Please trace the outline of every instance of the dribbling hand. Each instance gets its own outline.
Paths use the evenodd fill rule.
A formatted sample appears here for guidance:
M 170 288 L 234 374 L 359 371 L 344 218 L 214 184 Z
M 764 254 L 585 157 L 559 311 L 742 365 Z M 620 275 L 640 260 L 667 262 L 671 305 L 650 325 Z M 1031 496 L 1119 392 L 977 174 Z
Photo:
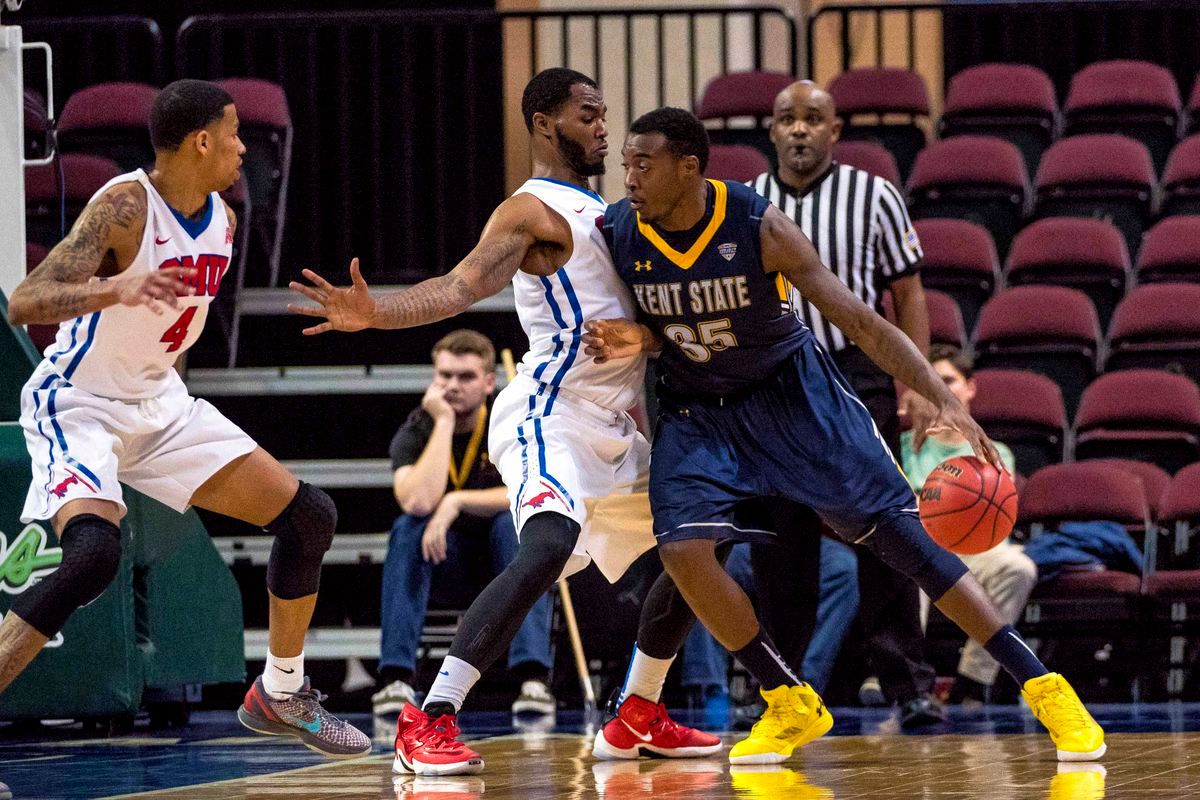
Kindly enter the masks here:
M 956 431 L 966 438 L 976 456 L 989 463 L 1002 473 L 1007 471 L 998 451 L 995 446 L 975 421 L 956 399 L 938 408 L 935 417 L 926 425 L 916 426 L 916 420 L 914 416 L 913 443 L 914 451 L 918 451 L 928 435 L 952 430 Z
M 351 286 L 346 288 L 336 287 L 311 270 L 302 270 L 303 276 L 313 283 L 311 287 L 295 281 L 289 282 L 289 288 L 318 303 L 319 307 L 304 305 L 288 304 L 288 310 L 293 313 L 309 316 L 324 317 L 327 321 L 303 330 L 303 335 L 314 335 L 333 330 L 352 332 L 370 327 L 376 310 L 376 302 L 370 295 L 368 286 L 361 275 L 358 258 L 353 258 L 350 265 Z

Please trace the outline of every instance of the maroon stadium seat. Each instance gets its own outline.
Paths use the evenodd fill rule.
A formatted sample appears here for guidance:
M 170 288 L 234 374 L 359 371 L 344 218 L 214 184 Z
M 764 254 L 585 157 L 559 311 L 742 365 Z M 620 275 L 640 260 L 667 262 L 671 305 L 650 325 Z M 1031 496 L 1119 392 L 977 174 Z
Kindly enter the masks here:
M 762 152 L 755 148 L 745 145 L 723 145 L 715 144 L 710 147 L 709 161 L 704 175 L 714 179 L 747 182 L 752 180 L 762 173 L 771 171 L 770 162 Z
M 63 231 L 69 229 L 93 195 L 107 182 L 121 173 L 120 167 L 110 159 L 98 156 L 75 153 L 62 154 L 60 161 L 65 188 L 65 203 L 66 219 L 62 220 L 63 200 L 60 194 L 57 168 L 53 165 L 28 167 L 25 171 L 27 239 L 50 248 L 63 238 Z
M 982 307 L 975 336 L 976 364 L 981 368 L 1029 369 L 1051 377 L 1061 388 L 1068 415 L 1074 411 L 1084 387 L 1092 380 L 1097 371 L 1097 356 L 1100 340 L 1099 324 L 1094 307 L 1085 294 L 1075 289 L 1051 286 L 1021 286 L 998 292 Z
M 1056 127 L 1057 105 L 1053 83 L 1044 71 L 1031 65 L 991 63 L 969 67 L 954 75 L 948 87 L 938 131 L 943 138 L 962 135 L 978 135 L 993 136 L 1010 141 L 1021 150 L 1030 174 L 1035 170 L 1043 152 L 1053 141 Z
M 1088 459 L 1085 463 L 1092 464 L 1105 464 L 1115 466 L 1133 474 L 1141 479 L 1146 496 L 1147 506 L 1151 522 L 1158 520 L 1161 507 L 1165 499 L 1166 493 L 1171 481 L 1171 475 L 1159 466 L 1148 462 L 1117 458 Z
M 968 340 L 967 334 L 961 312 L 953 298 L 943 292 L 935 290 L 929 290 L 924 293 L 929 317 L 931 343 L 939 343 L 952 345 L 965 350 Z
M 1195 134 L 1179 143 L 1172 151 L 1163 174 L 1163 197 L 1161 213 L 1165 216 L 1184 215 L 1200 215 L 1200 134 Z
M 252 251 L 256 258 L 248 263 L 266 263 L 269 267 L 269 274 L 254 282 L 274 286 L 278 281 L 292 149 L 293 128 L 286 96 L 281 86 L 268 81 L 250 78 L 230 78 L 218 82 L 234 99 L 239 119 L 239 134 L 247 149 L 243 159 L 243 173 L 254 214 L 254 220 L 242 222 L 247 226 L 246 259 Z
M 54 342 L 59 325 L 50 324 L 46 325 L 36 324 L 27 326 L 28 334 L 39 352 L 44 351 L 47 346 Z M 34 242 L 26 242 L 26 273 L 30 272 L 44 260 L 48 253 L 48 248 Z
M 1116 134 L 1092 134 L 1067 138 L 1056 142 L 1045 154 L 1037 172 L 1036 187 L 1037 191 L 1036 212 L 1038 217 L 1053 216 L 1097 217 L 1110 219 L 1122 232 L 1131 252 L 1136 250 L 1151 213 L 1155 176 L 1148 149 L 1138 141 Z
M 1164 534 L 1173 535 L 1168 546 L 1159 548 L 1158 566 L 1172 569 L 1183 568 L 1194 570 L 1200 566 L 1200 554 L 1192 541 L 1200 526 L 1200 464 L 1194 464 L 1183 468 L 1172 478 L 1162 499 L 1159 511 L 1160 527 Z M 1200 579 L 1191 586 L 1194 592 L 1200 593 Z
M 1132 60 L 1111 60 L 1094 63 L 1083 68 L 1073 76 L 1064 109 L 1065 134 L 1118 133 L 1141 141 L 1148 149 L 1157 170 L 1161 170 L 1176 139 L 1181 103 L 1179 89 L 1172 74 L 1167 68 L 1149 62 Z
M 918 154 L 908 185 L 910 208 L 915 218 L 933 217 L 964 219 L 987 227 L 1002 258 L 1025 213 L 1029 195 L 1028 178 L 1020 151 L 1011 143 L 994 137 L 960 136 L 932 143 Z
M 1061 391 L 1053 381 L 1043 375 L 1022 370 L 982 369 L 973 374 L 978 392 L 971 404 L 972 415 L 992 438 L 1009 446 L 1013 452 L 1018 472 L 1030 474 L 1048 464 L 1061 462 L 1064 458 L 1068 427 L 1066 413 Z
M 1200 381 L 1200 285 L 1188 283 L 1155 283 L 1134 288 L 1118 307 L 1111 327 L 1106 370 L 1137 368 L 1163 369 L 1188 374 L 1193 380 Z
M 1200 283 L 1200 214 L 1187 216 L 1167 217 L 1159 222 L 1146 233 L 1138 253 L 1136 275 L 1138 283 L 1157 282 L 1189 282 Z
M 1159 370 L 1131 369 L 1103 374 L 1083 392 L 1075 422 L 1076 436 L 1075 456 L 1079 459 L 1107 457 L 1127 458 L 1154 463 L 1171 472 L 1200 459 L 1200 390 L 1188 377 Z
M 907 176 L 917 154 L 926 144 L 926 132 L 916 124 L 916 117 L 928 117 L 930 112 L 929 96 L 923 77 L 915 71 L 892 67 L 852 69 L 842 73 L 829 82 L 828 90 L 836 103 L 838 115 L 846 121 L 842 134 L 844 140 L 858 140 L 877 141 L 894 154 L 902 176 Z M 904 124 L 885 123 L 883 115 L 903 115 L 909 118 Z M 854 119 L 863 116 L 876 118 L 869 122 Z
M 980 308 L 994 291 L 1000 276 L 999 262 L 994 243 L 988 231 L 981 226 L 964 220 L 952 219 L 922 219 L 914 222 L 924 255 L 921 266 L 922 283 L 928 288 L 944 291 L 952 297 L 960 307 L 967 331 L 973 330 Z
M 792 75 L 779 72 L 752 71 L 718 75 L 707 84 L 696 107 L 696 116 L 705 122 L 720 122 L 722 127 L 709 127 L 710 140 L 715 144 L 740 144 L 754 147 L 770 157 L 775 151 L 768 138 L 769 119 L 772 115 L 774 101 L 778 93 L 796 80 Z M 751 116 L 756 121 L 752 127 L 729 127 L 729 119 Z
M 1167 666 L 1166 686 L 1156 693 L 1178 700 L 1195 668 L 1195 660 L 1189 642 L 1195 642 L 1199 633 L 1197 623 L 1200 618 L 1200 553 L 1195 545 L 1196 533 L 1200 528 L 1200 464 L 1186 467 L 1176 474 L 1169 485 L 1160 510 L 1158 546 L 1153 570 L 1148 578 L 1146 590 L 1149 598 L 1150 623 L 1155 633 L 1151 664 Z
M 1098 633 L 1114 646 L 1114 656 L 1131 663 L 1126 667 L 1135 673 L 1141 656 L 1137 643 L 1140 637 L 1137 627 L 1140 594 L 1144 580 L 1143 576 L 1114 570 L 1092 569 L 1063 572 L 1053 580 L 1038 584 L 1026 609 L 1026 623 L 1039 638 L 1085 639 Z M 1036 538 L 1040 529 L 1053 529 L 1057 523 L 1071 521 L 1110 521 L 1120 523 L 1135 537 L 1144 537 L 1150 526 L 1146 493 L 1141 479 L 1130 471 L 1111 464 L 1080 462 L 1047 466 L 1031 476 L 1020 497 L 1019 524 L 1029 527 Z
M 1106 328 L 1116 305 L 1124 294 L 1132 269 L 1129 255 L 1124 238 L 1112 224 L 1104 220 L 1074 217 L 1051 217 L 1033 222 L 1015 237 L 1009 254 L 1005 278 L 1007 285 L 1046 284 L 1073 287 L 1085 292 L 1094 303 L 1102 328 Z
M 929 321 L 931 343 L 950 345 L 959 349 L 966 349 L 968 339 L 961 312 L 954 300 L 948 294 L 935 290 L 926 290 L 925 297 Z M 893 298 L 890 291 L 884 294 L 882 303 L 885 317 L 895 325 L 896 321 Z
M 64 152 L 81 152 L 105 156 L 117 162 L 123 172 L 154 164 L 154 152 L 150 141 L 148 127 L 149 113 L 158 90 L 154 87 L 144 83 L 100 83 L 77 91 L 68 98 L 58 121 L 58 142 Z
M 849 165 L 883 178 L 898 187 L 902 186 L 899 170 L 894 156 L 884 146 L 868 141 L 838 141 L 833 148 L 833 158 L 836 162 Z

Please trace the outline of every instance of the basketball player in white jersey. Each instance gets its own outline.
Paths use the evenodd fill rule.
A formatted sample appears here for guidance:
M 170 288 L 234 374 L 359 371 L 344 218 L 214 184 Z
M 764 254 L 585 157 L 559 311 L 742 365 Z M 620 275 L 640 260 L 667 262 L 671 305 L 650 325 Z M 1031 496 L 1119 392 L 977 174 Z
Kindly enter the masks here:
M 200 336 L 210 304 L 229 265 L 236 218 L 217 194 L 237 181 L 243 152 L 233 100 L 219 85 L 185 79 L 164 87 L 153 104 L 149 124 L 157 161 L 149 173 L 140 169 L 113 179 L 94 196 L 68 235 L 13 292 L 8 315 L 12 324 L 59 323 L 59 333 L 21 393 L 21 420 L 32 461 L 32 479 L 21 522 L 50 519 L 63 549 L 60 568 L 15 599 L 0 628 L 0 693 L 13 681 L 74 610 L 99 596 L 117 573 L 122 547 L 123 483 L 183 513 L 192 504 L 260 526 L 275 535 L 267 573 L 270 602 L 269 651 L 264 674 L 255 681 L 239 711 L 239 720 L 259 733 L 295 736 L 312 749 L 337 758 L 369 753 L 370 739 L 324 710 L 303 672 L 303 644 L 316 598 L 321 561 L 336 528 L 336 510 L 325 492 L 301 482 L 207 402 L 192 398 L 173 364 Z
M 590 510 L 598 499 L 625 492 L 648 465 L 648 446 L 628 414 L 642 385 L 645 363 L 641 356 L 598 364 L 581 351 L 585 320 L 635 315 L 631 296 L 618 278 L 596 223 L 607 206 L 589 187 L 589 176 L 603 174 L 607 149 L 606 106 L 594 80 L 568 69 L 549 69 L 534 77 L 523 92 L 522 109 L 531 137 L 534 176 L 496 209 L 472 252 L 450 272 L 399 292 L 372 298 L 355 259 L 351 264 L 352 287 L 338 289 L 310 270 L 303 271 L 314 286 L 290 285 L 320 306 L 289 306 L 298 313 L 327 318 L 304 333 L 418 326 L 458 314 L 513 282 L 518 316 L 531 344 L 516 377 L 495 401 L 489 436 L 489 450 L 505 481 L 521 545 L 516 558 L 471 604 L 421 710 L 407 704 L 399 717 L 394 770 L 439 775 L 479 772 L 484 760 L 458 740 L 456 716 L 473 684 L 505 649 L 534 602 L 562 575 L 582 569 L 592 558 L 609 579 L 615 582 L 639 553 L 653 546 L 648 506 L 641 494 L 642 524 L 615 531 Z M 658 700 L 665 674 L 694 619 L 667 577 L 653 588 L 644 606 L 633 662 L 614 717 L 598 735 L 594 754 L 606 758 L 635 758 L 647 752 L 670 757 L 708 756 L 722 748 L 719 738 L 674 723 Z

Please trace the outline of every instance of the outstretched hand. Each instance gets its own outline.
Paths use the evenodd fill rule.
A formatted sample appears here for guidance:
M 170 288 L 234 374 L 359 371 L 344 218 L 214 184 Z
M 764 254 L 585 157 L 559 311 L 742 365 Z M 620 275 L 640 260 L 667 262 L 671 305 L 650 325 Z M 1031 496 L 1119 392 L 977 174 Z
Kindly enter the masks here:
M 919 416 L 914 415 L 913 439 L 913 450 L 918 452 L 928 435 L 954 430 L 967 440 L 976 456 L 989 463 L 1002 473 L 1007 470 L 996 447 L 960 403 L 955 400 L 937 409 L 936 414 L 927 424 L 917 424 Z
M 289 304 L 287 309 L 293 313 L 309 316 L 326 318 L 325 322 L 305 329 L 301 332 L 306 335 L 314 335 L 333 330 L 352 332 L 370 327 L 376 310 L 376 302 L 370 295 L 368 286 L 361 275 L 358 258 L 353 258 L 350 264 L 351 287 L 345 288 L 335 287 L 315 272 L 307 269 L 302 270 L 302 275 L 312 283 L 311 287 L 295 281 L 289 282 L 289 287 L 320 306 Z
M 655 349 L 653 335 L 645 326 L 628 319 L 602 319 L 585 322 L 585 332 L 582 338 L 585 348 L 585 354 L 592 356 L 597 363 L 604 363 L 610 360 L 637 356 L 648 349 Z

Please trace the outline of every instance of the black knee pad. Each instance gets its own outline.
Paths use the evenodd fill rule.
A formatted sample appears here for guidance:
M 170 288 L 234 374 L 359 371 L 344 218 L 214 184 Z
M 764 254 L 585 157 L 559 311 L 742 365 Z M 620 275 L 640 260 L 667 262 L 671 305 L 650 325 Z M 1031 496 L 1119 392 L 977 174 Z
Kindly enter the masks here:
M 62 558 L 58 569 L 15 598 L 11 608 L 20 618 L 47 637 L 54 637 L 74 611 L 99 597 L 117 574 L 121 557 L 121 535 L 119 527 L 102 517 L 92 514 L 83 514 L 72 517 L 64 526 L 60 539 Z
M 272 594 L 281 599 L 295 599 L 315 593 L 319 587 L 320 569 L 323 555 L 331 546 L 337 523 L 337 511 L 332 499 L 320 489 L 301 481 L 295 496 L 281 514 L 264 528 L 275 537 L 268 563 L 267 584 Z
M 516 567 L 516 571 L 549 576 L 551 585 L 568 563 L 577 542 L 581 528 L 575 520 L 556 512 L 543 512 L 532 517 L 522 526 L 520 547 L 510 568 Z
M 911 579 L 935 602 L 968 571 L 961 559 L 938 545 L 924 529 L 916 513 L 900 511 L 886 513 L 877 523 L 874 532 L 864 543 L 884 563 Z

